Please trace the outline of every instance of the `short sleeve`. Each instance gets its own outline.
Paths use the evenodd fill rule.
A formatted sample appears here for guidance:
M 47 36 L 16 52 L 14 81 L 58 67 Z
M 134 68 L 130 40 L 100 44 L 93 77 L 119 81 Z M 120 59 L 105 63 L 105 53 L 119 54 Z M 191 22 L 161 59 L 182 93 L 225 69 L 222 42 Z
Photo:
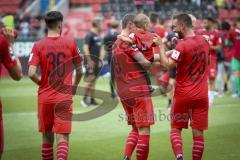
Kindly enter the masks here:
M 129 33 L 129 38 L 131 39 L 132 43 L 136 45 L 137 43 L 137 37 L 135 33 L 131 33 L 130 35 Z
M 84 41 L 85 44 L 90 45 L 93 37 L 93 35 L 89 32 L 89 34 L 88 32 L 85 38 Z
M 129 46 L 128 47 L 128 52 L 132 58 L 133 57 L 135 56 L 139 53 L 139 49 L 137 47 Z
M 34 44 L 34 45 L 31 52 L 29 59 L 28 65 L 38 66 L 40 61 L 39 53 L 37 49 L 36 44 Z
M 81 54 L 80 55 L 80 50 L 77 45 L 75 41 L 73 43 L 72 51 L 73 49 L 72 55 L 73 53 L 73 63 L 76 65 L 81 64 L 82 60 L 83 60 Z
M 175 63 L 179 63 L 182 59 L 184 51 L 184 48 L 183 43 L 178 43 L 175 49 L 173 49 L 171 54 L 169 58 L 175 62 Z
M 0 41 L 1 46 L 0 47 L 1 52 L 0 54 L 0 58 L 3 64 L 8 70 L 12 68 L 17 62 L 16 63 L 16 58 L 12 49 L 9 45 L 9 44 L 6 39 L 1 38 Z

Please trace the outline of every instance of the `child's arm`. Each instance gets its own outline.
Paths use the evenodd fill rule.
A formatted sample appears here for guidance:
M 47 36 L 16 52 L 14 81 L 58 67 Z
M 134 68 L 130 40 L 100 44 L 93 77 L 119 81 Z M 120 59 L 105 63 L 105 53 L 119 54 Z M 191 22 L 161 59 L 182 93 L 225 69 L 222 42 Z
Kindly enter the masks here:
M 127 43 L 129 43 L 131 46 L 133 43 L 133 42 L 129 37 L 121 35 L 118 35 L 118 39 L 120 39 Z

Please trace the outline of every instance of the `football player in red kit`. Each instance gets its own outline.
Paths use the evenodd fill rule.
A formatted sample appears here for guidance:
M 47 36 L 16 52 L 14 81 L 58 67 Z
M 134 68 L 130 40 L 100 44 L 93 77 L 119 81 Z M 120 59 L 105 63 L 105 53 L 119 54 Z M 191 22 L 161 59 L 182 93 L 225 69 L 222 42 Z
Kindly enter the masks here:
M 144 72 L 150 68 L 151 64 L 140 51 L 137 47 L 134 48 L 121 39 L 118 39 L 113 46 L 113 56 L 112 58 L 113 72 L 115 79 L 116 84 L 116 88 L 122 104 L 127 116 L 128 120 L 128 124 L 132 126 L 132 130 L 129 134 L 127 140 L 124 155 L 124 160 L 130 160 L 133 152 L 136 147 L 136 152 L 137 160 L 147 160 L 149 152 L 150 126 L 154 124 L 154 119 L 153 106 L 151 98 L 151 92 L 148 86 L 147 78 Z M 134 14 L 128 14 L 123 17 L 122 22 L 122 29 L 121 36 L 128 37 L 131 32 L 133 32 L 136 27 L 134 23 L 133 23 L 135 16 Z
M 210 63 L 208 71 L 209 83 L 209 102 L 210 106 L 212 105 L 214 100 L 215 84 L 215 80 L 217 76 L 217 50 L 218 52 L 221 48 L 221 40 L 217 32 L 215 31 L 214 26 L 214 20 L 211 18 L 205 18 L 203 21 L 203 25 L 204 29 L 202 31 L 198 31 L 197 34 L 204 35 L 209 37 L 210 49 L 210 57 L 209 61 Z
M 66 85 L 71 86 L 76 86 L 79 84 L 81 77 L 81 64 L 82 60 L 77 46 L 74 40 L 62 37 L 61 36 L 63 16 L 60 12 L 56 11 L 46 13 L 45 20 L 48 30 L 47 36 L 34 44 L 31 55 L 29 59 L 29 70 L 28 74 L 32 81 L 36 83 L 39 87 L 38 92 L 38 113 L 39 131 L 43 134 L 42 149 L 42 160 L 53 160 L 54 158 L 53 152 L 54 134 L 56 134 L 57 148 L 57 160 L 68 160 L 68 145 L 69 135 L 71 132 L 71 122 L 72 100 L 72 90 L 66 93 L 67 90 Z M 76 69 L 76 75 L 73 83 L 72 81 L 72 68 Z M 38 66 L 40 66 L 41 78 L 35 73 Z
M 11 29 L 2 29 L 0 35 L 0 76 L 1 74 L 1 68 L 2 64 L 6 67 L 12 79 L 18 81 L 22 78 L 22 68 L 19 60 L 16 56 L 14 52 L 13 46 L 14 38 L 14 31 Z M 1 159 L 3 151 L 4 143 L 3 130 L 3 126 L 2 111 L 1 96 L 0 99 L 0 159 Z
M 178 33 L 180 39 L 177 44 L 170 57 L 167 57 L 162 42 L 160 48 L 160 63 L 170 69 L 176 67 L 176 79 L 174 95 L 173 102 L 171 110 L 171 131 L 170 135 L 172 147 L 177 160 L 183 160 L 183 152 L 182 148 L 183 144 L 181 134 L 182 129 L 187 129 L 189 121 L 191 122 L 190 125 L 192 129 L 193 137 L 192 160 L 201 160 L 203 155 L 204 147 L 204 138 L 203 133 L 208 127 L 208 77 L 207 70 L 208 60 L 208 56 L 210 48 L 209 44 L 202 35 L 198 35 L 200 36 L 195 35 L 193 30 L 192 21 L 188 14 L 179 14 L 173 18 L 173 30 Z

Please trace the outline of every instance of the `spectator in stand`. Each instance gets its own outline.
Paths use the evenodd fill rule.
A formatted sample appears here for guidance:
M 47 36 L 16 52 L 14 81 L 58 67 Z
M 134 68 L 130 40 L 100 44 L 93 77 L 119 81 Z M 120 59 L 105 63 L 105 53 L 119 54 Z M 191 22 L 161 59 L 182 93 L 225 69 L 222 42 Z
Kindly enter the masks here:
M 30 24 L 31 18 L 29 13 L 25 13 L 24 16 L 23 14 L 21 18 L 20 16 L 20 31 L 21 29 L 20 34 L 21 32 L 20 36 L 21 38 L 26 39 L 29 37 L 30 31 Z
M 193 4 L 198 5 L 196 6 L 201 6 L 201 0 L 191 0 Z

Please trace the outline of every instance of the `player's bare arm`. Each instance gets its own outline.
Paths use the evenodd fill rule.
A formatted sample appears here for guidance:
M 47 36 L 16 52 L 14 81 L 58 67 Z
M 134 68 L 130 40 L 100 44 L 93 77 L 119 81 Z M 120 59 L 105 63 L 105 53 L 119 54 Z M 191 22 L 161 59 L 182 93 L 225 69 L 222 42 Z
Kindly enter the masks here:
M 102 62 L 105 56 L 105 51 L 104 46 L 101 46 L 100 53 L 100 57 L 99 57 Z
M 37 68 L 36 66 L 30 65 L 29 67 L 28 74 L 29 78 L 35 83 L 38 85 L 40 84 L 40 79 L 36 72 Z
M 219 51 L 221 49 L 221 45 L 217 45 L 213 46 L 214 45 L 210 46 L 211 49 L 215 51 Z
M 148 70 L 151 66 L 151 62 L 147 60 L 141 52 L 137 52 L 139 53 L 135 55 L 134 58 L 144 69 Z
M 94 64 L 91 58 L 90 52 L 89 49 L 89 45 L 88 44 L 84 44 L 83 48 L 84 50 L 85 57 L 89 68 L 93 68 L 94 66 Z
M 133 44 L 132 40 L 128 37 L 123 35 L 118 35 L 117 38 L 120 39 L 125 42 L 131 44 Z
M 76 73 L 73 84 L 74 86 L 78 86 L 78 84 L 79 84 L 82 77 L 82 64 L 81 63 L 76 65 L 75 64 Z
M 13 45 L 14 41 L 14 30 L 12 29 L 3 29 L 4 36 L 5 36 L 9 43 L 9 51 L 12 51 L 11 55 L 14 56 L 15 59 L 17 63 L 11 68 L 8 70 L 9 74 L 13 80 L 20 81 L 23 76 L 22 72 L 22 68 L 21 64 L 14 51 Z
M 159 53 L 160 61 L 161 65 L 162 65 L 168 69 L 173 69 L 177 66 L 176 65 L 172 60 L 168 58 L 168 54 L 169 55 L 171 51 L 167 51 L 166 53 L 164 43 L 162 41 L 159 37 L 155 37 L 154 40 L 155 43 L 159 46 L 160 54 Z

